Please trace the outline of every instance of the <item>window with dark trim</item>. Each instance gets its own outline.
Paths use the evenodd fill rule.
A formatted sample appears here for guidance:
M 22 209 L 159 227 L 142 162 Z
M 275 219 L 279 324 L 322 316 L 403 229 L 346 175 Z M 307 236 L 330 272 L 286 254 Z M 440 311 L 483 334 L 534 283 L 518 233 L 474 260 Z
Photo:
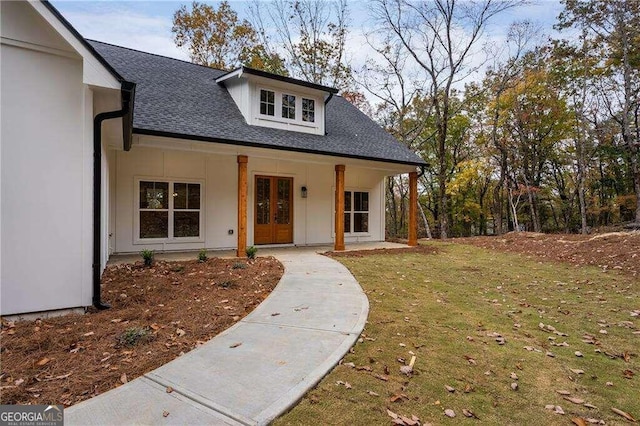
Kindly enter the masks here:
M 312 99 L 302 98 L 302 120 L 306 122 L 315 122 L 315 101 Z
M 369 206 L 369 192 L 349 191 L 345 191 L 345 202 L 344 225 L 345 233 L 364 233 L 368 232 Z
M 197 183 L 166 182 L 148 181 L 139 181 L 139 204 L 138 208 L 139 220 L 139 239 L 150 239 L 199 238 L 201 234 L 200 224 L 201 220 L 201 185 Z
M 275 116 L 275 92 L 267 90 L 261 89 L 260 92 L 260 114 L 265 115 L 271 116 Z
M 291 119 L 295 120 L 296 116 L 296 110 L 295 112 L 296 107 L 295 102 L 296 104 L 296 96 L 292 95 L 282 93 L 282 117 L 284 118 Z

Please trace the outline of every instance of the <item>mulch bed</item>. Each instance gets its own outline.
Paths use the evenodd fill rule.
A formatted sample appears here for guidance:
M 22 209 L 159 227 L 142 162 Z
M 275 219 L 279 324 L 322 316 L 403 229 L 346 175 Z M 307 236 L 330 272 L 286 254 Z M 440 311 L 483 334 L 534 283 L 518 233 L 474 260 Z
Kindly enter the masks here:
M 592 265 L 609 270 L 619 270 L 633 276 L 640 276 L 640 232 L 616 232 L 592 235 L 558 234 L 547 234 L 520 232 L 512 232 L 501 236 L 487 237 L 457 238 L 450 241 L 508 252 L 514 252 L 542 259 L 561 261 L 577 265 Z
M 92 310 L 86 314 L 12 323 L 2 320 L 1 347 L 0 400 L 2 404 L 61 404 L 69 406 L 104 392 L 157 368 L 209 340 L 238 321 L 264 300 L 279 281 L 284 271 L 283 266 L 273 257 L 253 260 L 211 258 L 204 262 L 192 261 L 173 262 L 157 261 L 149 268 L 140 263 L 109 266 L 102 277 L 103 299 L 113 307 L 103 311 Z

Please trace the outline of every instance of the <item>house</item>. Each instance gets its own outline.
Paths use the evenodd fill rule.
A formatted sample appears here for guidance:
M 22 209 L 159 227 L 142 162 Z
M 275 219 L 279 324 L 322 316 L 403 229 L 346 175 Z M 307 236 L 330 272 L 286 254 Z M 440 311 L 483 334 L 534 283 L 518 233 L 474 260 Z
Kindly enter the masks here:
M 416 185 L 418 170 L 425 163 L 329 87 L 242 67 L 226 72 L 144 52 L 83 39 L 49 2 L 1 2 L 1 187 L 0 306 L 2 315 L 104 306 L 100 298 L 100 274 L 112 253 L 136 253 L 144 249 L 167 251 L 234 248 L 241 257 L 249 245 L 302 245 L 333 244 L 336 250 L 343 250 L 345 243 L 385 240 L 385 177 L 409 172 L 412 198 L 410 244 L 416 244 Z

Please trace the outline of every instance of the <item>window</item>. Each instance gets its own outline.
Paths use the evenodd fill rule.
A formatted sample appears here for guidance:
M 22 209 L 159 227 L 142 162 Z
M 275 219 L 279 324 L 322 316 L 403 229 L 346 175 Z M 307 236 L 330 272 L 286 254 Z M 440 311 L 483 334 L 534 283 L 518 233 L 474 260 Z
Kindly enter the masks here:
M 346 233 L 364 233 L 368 232 L 369 204 L 369 192 L 345 191 L 345 197 L 344 228 Z
M 200 238 L 201 211 L 201 185 L 197 183 L 163 182 L 139 181 L 139 239 L 149 239 Z
M 260 92 L 260 114 L 271 116 L 275 116 L 275 92 L 261 89 Z
M 315 122 L 315 101 L 311 99 L 302 98 L 302 120 L 306 122 Z
M 296 98 L 294 95 L 282 94 L 282 117 L 284 118 L 291 119 L 295 120 L 295 108 Z

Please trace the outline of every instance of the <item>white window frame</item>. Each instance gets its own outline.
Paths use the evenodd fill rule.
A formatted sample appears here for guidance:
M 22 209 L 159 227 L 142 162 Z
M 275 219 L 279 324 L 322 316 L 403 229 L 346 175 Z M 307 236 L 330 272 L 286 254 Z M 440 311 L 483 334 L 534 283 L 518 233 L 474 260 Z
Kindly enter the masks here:
M 345 208 L 344 214 L 350 214 L 350 229 L 347 231 L 346 228 L 344 232 L 346 235 L 361 236 L 366 236 L 371 234 L 369 230 L 371 225 L 370 223 L 371 213 L 371 191 L 368 189 L 362 189 L 358 188 L 352 189 L 346 188 L 343 192 L 351 192 L 351 210 L 347 211 Z M 368 227 L 367 231 L 363 231 L 357 232 L 353 231 L 354 223 L 354 217 L 355 213 L 367 213 L 369 218 L 368 223 Z M 355 211 L 355 200 L 354 193 L 367 193 L 368 201 L 368 205 L 369 209 L 366 211 Z
M 300 110 L 302 122 L 307 123 L 315 123 L 316 113 L 316 104 L 318 102 L 314 99 L 309 97 L 302 97 L 301 100 L 301 110 Z M 313 113 L 314 120 L 312 121 L 304 120 L 304 115 L 305 111 L 304 106 L 304 100 L 313 102 L 313 109 L 312 111 L 307 109 L 307 112 L 309 112 Z
M 151 177 L 134 177 L 134 227 L 133 244 L 140 244 L 167 243 L 180 243 L 203 242 L 205 234 L 204 229 L 205 195 L 204 180 L 190 179 Z M 151 182 L 157 182 L 168 183 L 169 204 L 168 205 L 168 238 L 140 238 L 140 211 L 148 211 L 151 209 L 140 209 L 140 181 Z M 199 236 L 195 237 L 174 237 L 174 214 L 176 210 L 174 208 L 174 183 L 183 184 L 200 184 Z M 194 209 L 178 209 L 177 211 L 182 212 L 197 211 Z M 156 211 L 167 211 L 164 209 L 159 209 Z
M 267 117 L 274 118 L 276 117 L 276 113 L 277 107 L 276 109 L 277 102 L 276 100 L 277 94 L 275 90 L 268 89 L 264 88 L 260 88 L 259 90 L 258 88 L 258 113 L 262 116 Z M 274 97 L 274 101 L 273 105 L 274 109 L 274 115 L 264 114 L 261 113 L 261 108 L 262 102 L 261 95 L 262 91 L 269 92 L 273 93 Z M 270 105 L 267 101 L 266 106 Z M 268 111 L 268 107 L 267 106 L 267 111 Z
M 319 129 L 322 118 L 319 107 L 321 103 L 320 99 L 312 95 L 294 91 L 261 85 L 255 85 L 256 94 L 252 104 L 252 108 L 255 112 L 255 117 L 257 121 L 264 121 L 282 123 L 314 129 Z M 261 90 L 270 91 L 275 93 L 275 116 L 260 113 L 260 96 Z M 282 117 L 282 95 L 295 96 L 295 119 L 286 118 Z M 314 121 L 302 121 L 302 98 L 314 100 Z

